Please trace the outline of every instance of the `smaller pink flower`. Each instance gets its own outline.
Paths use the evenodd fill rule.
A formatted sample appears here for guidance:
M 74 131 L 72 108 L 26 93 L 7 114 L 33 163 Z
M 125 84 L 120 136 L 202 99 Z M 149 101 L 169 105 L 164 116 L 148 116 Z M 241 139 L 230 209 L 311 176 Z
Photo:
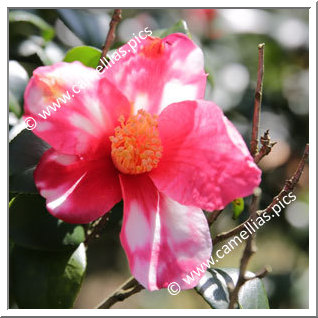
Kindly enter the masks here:
M 107 213 L 119 200 L 124 199 L 124 217 L 120 238 L 127 255 L 132 273 L 143 286 L 150 290 L 166 288 L 170 282 L 178 282 L 183 289 L 193 288 L 198 282 L 199 276 L 188 285 L 181 279 L 211 256 L 212 244 L 208 225 L 201 208 L 211 211 L 223 208 L 235 198 L 249 195 L 260 182 L 260 173 L 239 133 L 223 114 L 220 108 L 212 102 L 202 100 L 204 95 L 206 76 L 204 72 L 202 51 L 183 34 L 174 34 L 162 39 L 148 38 L 140 45 L 137 53 L 129 55 L 119 61 L 100 78 L 94 70 L 77 63 L 61 63 L 36 69 L 25 93 L 25 116 L 36 116 L 47 105 L 56 99 L 62 91 L 69 90 L 81 78 L 85 77 L 91 83 L 80 96 L 76 96 L 47 120 L 41 120 L 33 132 L 52 146 L 43 156 L 35 172 L 35 181 L 41 195 L 46 198 L 48 212 L 69 223 L 88 223 Z

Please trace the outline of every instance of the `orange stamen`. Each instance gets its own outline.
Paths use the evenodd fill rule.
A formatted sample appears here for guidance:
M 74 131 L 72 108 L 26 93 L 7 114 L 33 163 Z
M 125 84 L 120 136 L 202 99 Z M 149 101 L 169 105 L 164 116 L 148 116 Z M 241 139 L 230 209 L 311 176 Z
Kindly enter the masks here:
M 153 168 L 157 167 L 162 154 L 162 150 L 161 141 L 159 137 L 157 115 L 152 115 L 143 110 L 139 110 L 137 114 L 130 117 L 125 124 L 124 116 L 119 117 L 120 126 L 116 127 L 114 136 L 110 136 L 111 144 L 111 153 L 113 162 L 119 171 L 126 174 L 139 174 L 151 171 Z

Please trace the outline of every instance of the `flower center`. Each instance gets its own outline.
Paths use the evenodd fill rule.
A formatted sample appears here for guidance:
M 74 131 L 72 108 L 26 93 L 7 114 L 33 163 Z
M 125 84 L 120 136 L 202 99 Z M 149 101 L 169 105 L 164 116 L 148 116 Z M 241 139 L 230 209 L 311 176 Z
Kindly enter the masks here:
M 162 154 L 162 150 L 161 141 L 159 137 L 157 115 L 152 115 L 143 110 L 139 110 L 137 114 L 130 117 L 126 122 L 123 116 L 119 117 L 120 126 L 116 127 L 114 136 L 110 136 L 111 144 L 111 153 L 113 162 L 119 171 L 126 174 L 139 174 L 151 171 L 153 168 L 157 167 L 160 158 Z

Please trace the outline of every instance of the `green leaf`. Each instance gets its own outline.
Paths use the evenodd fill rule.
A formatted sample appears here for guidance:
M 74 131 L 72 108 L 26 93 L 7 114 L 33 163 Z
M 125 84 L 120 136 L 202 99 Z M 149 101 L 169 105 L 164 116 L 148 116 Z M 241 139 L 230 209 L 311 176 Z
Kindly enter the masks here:
M 212 308 L 219 309 L 224 309 L 228 308 L 229 302 L 229 293 L 227 287 L 228 283 L 236 284 L 239 276 L 239 269 L 233 268 L 226 268 L 218 269 L 208 269 L 204 276 L 195 288 Z M 238 300 L 240 309 L 269 309 L 268 299 L 262 282 L 258 277 L 245 283 L 240 290 Z M 252 277 L 256 275 L 251 272 L 246 272 L 246 277 Z
M 9 144 L 9 188 L 10 192 L 25 193 L 37 193 L 37 190 L 35 186 L 33 177 L 33 173 L 41 157 L 48 148 L 49 150 L 49 145 L 35 135 L 31 131 L 24 129 L 21 133 L 16 136 Z
M 176 33 L 183 33 L 187 35 L 190 39 L 192 38 L 186 22 L 187 21 L 181 20 L 180 20 L 171 27 L 167 29 L 158 30 L 153 32 L 153 36 L 157 36 L 163 38 L 171 34 Z
M 238 198 L 232 201 L 233 218 L 235 220 L 239 217 L 244 210 L 244 199 L 242 198 Z
M 10 23 L 17 22 L 26 22 L 31 24 L 40 29 L 41 33 L 42 36 L 44 40 L 48 41 L 52 40 L 55 34 L 54 30 L 55 29 L 51 26 L 44 20 L 38 16 L 30 12 L 24 11 L 18 11 L 14 10 L 9 12 L 9 21 Z
M 78 247 L 78 245 L 84 241 L 85 237 L 84 229 L 82 225 L 69 224 L 57 219 L 47 212 L 45 205 L 45 199 L 38 195 L 31 195 L 23 194 L 17 196 L 10 202 L 9 223 L 9 235 L 11 240 L 16 244 L 31 249 L 56 251 L 67 250 L 73 250 Z
M 83 63 L 85 65 L 89 67 L 96 68 L 98 64 L 101 54 L 101 50 L 98 49 L 93 47 L 87 46 L 79 46 L 71 49 L 67 52 L 64 61 L 67 62 L 79 61 Z
M 32 308 L 37 309 L 72 308 L 74 302 L 81 286 L 85 272 L 86 266 L 86 256 L 84 244 L 82 244 L 73 252 L 68 251 L 60 252 L 48 252 L 31 250 L 18 246 L 14 246 L 12 258 L 12 289 L 14 294 L 14 298 L 19 308 L 30 309 Z

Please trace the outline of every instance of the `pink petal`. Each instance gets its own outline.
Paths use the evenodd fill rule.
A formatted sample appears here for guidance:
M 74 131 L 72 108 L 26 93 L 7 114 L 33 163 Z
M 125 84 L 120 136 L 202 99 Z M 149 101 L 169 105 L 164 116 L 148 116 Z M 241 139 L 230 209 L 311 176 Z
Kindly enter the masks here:
M 193 288 L 201 278 L 194 275 L 193 280 L 188 283 L 182 280 L 189 274 L 209 258 L 211 254 L 212 246 L 208 225 L 205 217 L 201 209 L 183 206 L 164 195 L 157 190 L 148 176 L 145 174 L 137 176 L 120 175 L 120 179 L 124 198 L 124 218 L 120 238 L 127 255 L 131 271 L 137 280 L 146 288 L 150 290 L 155 290 L 168 287 L 169 283 L 176 282 L 184 289 Z
M 95 156 L 100 149 L 104 150 L 109 147 L 110 142 L 108 136 L 113 133 L 114 127 L 118 125 L 118 119 L 120 115 L 129 116 L 131 107 L 126 98 L 105 78 L 101 79 L 96 70 L 86 67 L 79 62 L 67 63 L 62 62 L 50 66 L 40 67 L 35 70 L 31 79 L 26 89 L 24 98 L 25 102 L 25 117 L 31 116 L 37 121 L 37 125 L 33 132 L 48 143 L 57 150 L 63 153 Z M 51 115 L 44 119 L 39 115 L 43 115 L 43 110 L 47 111 L 47 107 L 52 106 L 53 102 L 61 107 L 56 106 L 56 111 L 49 107 Z M 59 98 L 63 98 L 63 94 L 65 95 L 64 102 Z M 77 92 L 81 91 L 76 94 L 73 89 Z M 83 85 L 81 89 L 79 85 Z
M 115 204 L 121 200 L 122 196 L 117 172 L 113 166 L 110 157 L 106 157 L 103 159 L 90 161 L 82 159 L 74 155 L 66 155 L 60 154 L 51 148 L 42 157 L 39 164 L 36 169 L 34 175 L 36 185 L 41 195 L 46 199 L 47 209 L 52 215 L 69 223 L 88 223 L 100 217 L 110 210 Z
M 136 53 L 134 53 L 128 43 L 116 51 L 126 52 L 126 55 L 114 63 L 104 73 L 107 78 L 111 79 L 127 98 L 130 102 L 134 103 L 135 111 L 142 108 L 151 113 L 160 113 L 163 108 L 174 102 L 204 98 L 206 79 L 206 75 L 204 71 L 204 63 L 203 54 L 200 48 L 184 34 L 176 33 L 168 36 L 163 39 L 148 37 L 135 47 Z
M 197 206 L 210 211 L 221 209 L 236 198 L 243 197 L 250 195 L 260 182 L 261 171 L 255 164 L 241 136 L 234 126 L 223 114 L 220 108 L 212 102 L 204 101 L 187 101 L 171 105 L 164 110 L 159 117 L 159 131 L 163 148 L 163 155 L 157 168 L 151 171 L 150 176 L 158 189 L 181 204 Z

